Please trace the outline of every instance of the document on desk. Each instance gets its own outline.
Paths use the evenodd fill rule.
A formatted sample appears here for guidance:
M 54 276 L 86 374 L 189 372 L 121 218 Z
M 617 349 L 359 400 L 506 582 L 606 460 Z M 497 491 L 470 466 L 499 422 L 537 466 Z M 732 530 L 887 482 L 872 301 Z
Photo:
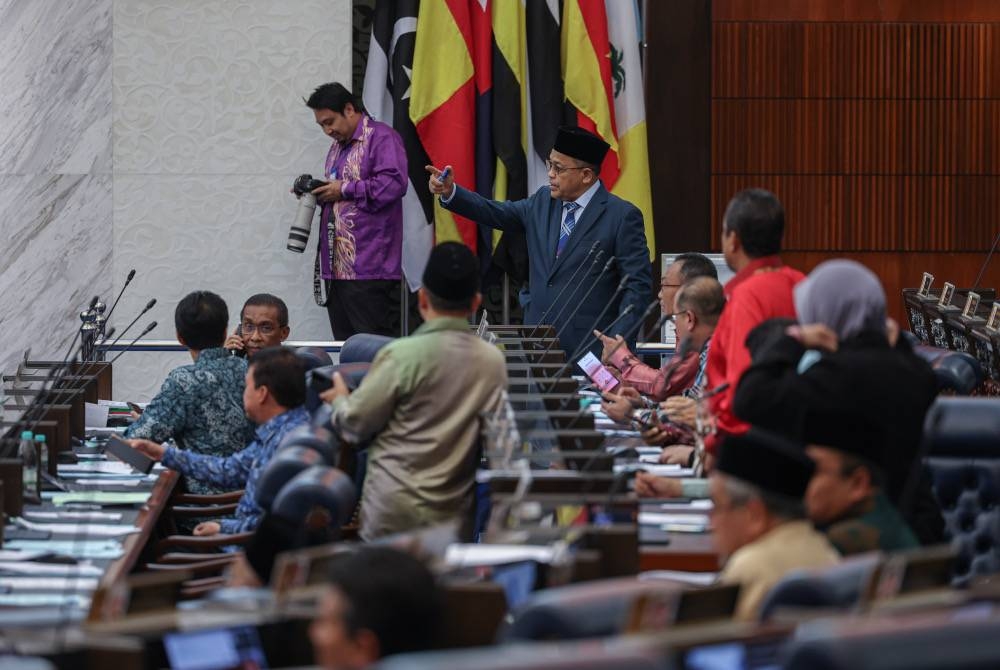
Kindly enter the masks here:
M 695 499 L 684 501 L 676 501 L 660 503 L 657 506 L 659 510 L 665 511 L 710 511 L 714 506 L 711 499 Z
M 0 573 L 12 573 L 33 576 L 58 576 L 99 577 L 103 574 L 101 569 L 89 563 L 72 564 L 58 563 L 44 563 L 33 561 L 0 561 Z
M 128 505 L 143 504 L 147 502 L 150 494 L 143 492 L 113 492 L 91 491 L 80 491 L 78 492 L 59 492 L 52 495 L 51 500 L 55 506 L 61 506 L 73 503 L 85 503 L 103 505 Z
M 555 555 L 555 549 L 550 546 L 522 545 L 461 544 L 452 544 L 447 547 L 445 555 L 445 563 L 451 567 L 463 567 L 497 565 L 522 561 L 534 561 L 547 564 L 551 562 Z
M 81 511 L 54 511 L 24 510 L 23 515 L 31 520 L 49 520 L 53 521 L 64 520 L 97 521 L 113 522 L 122 520 L 123 514 L 119 512 Z
M 61 475 L 71 475 L 75 473 L 92 474 L 127 475 L 135 475 L 136 471 L 131 465 L 117 460 L 114 461 L 107 460 L 103 461 L 91 461 L 73 464 L 60 464 L 57 472 Z
M 677 478 L 692 477 L 694 473 L 693 469 L 671 464 L 660 464 L 641 462 L 633 462 L 629 463 L 615 464 L 612 469 L 617 474 L 623 472 L 627 472 L 644 471 L 657 476 Z
M 668 580 L 695 586 L 707 587 L 715 584 L 718 580 L 718 573 L 714 572 L 694 572 L 667 570 L 644 571 L 638 575 L 638 580 L 645 581 Z
M 19 526 L 31 530 L 47 532 L 54 534 L 82 535 L 88 537 L 118 537 L 138 533 L 140 529 L 129 524 L 124 525 L 87 523 L 41 523 L 29 521 L 21 518 L 17 518 L 13 521 Z
M 707 514 L 674 514 L 659 512 L 647 512 L 641 511 L 638 515 L 638 524 L 643 525 L 653 525 L 672 532 L 688 532 L 695 533 L 706 532 L 709 528 L 709 519 Z
M 85 402 L 85 426 L 96 428 L 106 428 L 108 419 L 109 409 L 108 405 L 97 404 Z
M 68 592 L 95 591 L 98 585 L 98 579 L 91 577 L 65 577 L 61 576 L 41 577 L 0 576 L 0 588 L 9 588 L 14 592 L 52 590 Z
M 109 479 L 105 478 L 79 478 L 72 481 L 76 484 L 83 486 L 102 487 L 136 487 L 144 483 L 146 479 L 122 478 Z
M 69 593 L 9 593 L 0 595 L 0 607 L 61 607 L 80 609 L 89 608 L 91 600 L 89 594 Z M 12 610 L 3 613 L 3 618 L 7 620 L 12 624 L 18 623 L 18 610 Z M 60 616 L 60 621 L 66 617 Z
M 121 544 L 114 540 L 48 540 L 12 540 L 4 544 L 11 549 L 42 553 L 54 553 L 69 556 L 80 559 L 105 559 L 112 560 L 121 557 L 124 553 Z

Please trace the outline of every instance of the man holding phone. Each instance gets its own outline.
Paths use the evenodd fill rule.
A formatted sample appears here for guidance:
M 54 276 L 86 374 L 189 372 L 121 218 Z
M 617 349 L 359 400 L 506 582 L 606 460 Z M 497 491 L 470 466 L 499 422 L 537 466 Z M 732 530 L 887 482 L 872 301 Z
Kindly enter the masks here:
M 240 315 L 240 323 L 233 335 L 228 337 L 224 346 L 236 355 L 251 357 L 263 349 L 281 345 L 288 337 L 290 333 L 288 309 L 283 300 L 271 294 L 263 293 L 251 296 L 245 303 Z

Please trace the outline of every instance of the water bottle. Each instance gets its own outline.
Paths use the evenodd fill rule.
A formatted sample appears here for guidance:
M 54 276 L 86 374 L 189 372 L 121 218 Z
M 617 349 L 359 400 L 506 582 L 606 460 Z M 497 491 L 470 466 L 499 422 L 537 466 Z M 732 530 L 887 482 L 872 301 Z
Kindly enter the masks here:
M 49 453 L 47 447 L 47 437 L 43 434 L 35 434 L 34 438 L 39 459 L 40 473 L 49 473 Z
M 22 475 L 23 495 L 25 499 L 37 499 L 39 488 L 38 457 L 35 445 L 31 431 L 23 431 L 21 437 L 18 454 L 22 464 Z

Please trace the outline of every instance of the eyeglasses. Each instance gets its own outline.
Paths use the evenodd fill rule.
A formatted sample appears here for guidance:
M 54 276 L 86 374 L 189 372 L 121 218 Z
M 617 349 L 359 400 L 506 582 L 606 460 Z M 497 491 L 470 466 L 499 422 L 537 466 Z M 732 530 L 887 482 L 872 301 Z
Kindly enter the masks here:
M 241 333 L 246 336 L 252 335 L 255 331 L 266 337 L 274 333 L 278 330 L 278 326 L 267 322 L 262 323 L 258 325 L 248 321 L 244 321 L 241 325 Z
M 568 170 L 579 170 L 586 169 L 590 166 L 581 166 L 577 167 L 569 166 L 565 166 L 555 163 L 551 160 L 546 160 L 545 163 L 548 171 L 558 175 L 562 174 Z
M 667 283 L 661 282 L 660 287 L 663 288 L 674 287 L 678 287 L 678 288 L 682 286 L 682 284 Z

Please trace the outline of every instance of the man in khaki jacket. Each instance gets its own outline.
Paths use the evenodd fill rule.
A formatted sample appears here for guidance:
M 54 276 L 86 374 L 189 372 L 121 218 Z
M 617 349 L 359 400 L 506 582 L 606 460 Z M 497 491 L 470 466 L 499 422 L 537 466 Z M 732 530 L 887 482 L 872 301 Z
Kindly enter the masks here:
M 419 293 L 419 308 L 425 323 L 411 335 L 391 342 L 379 351 L 361 385 L 351 394 L 340 375 L 335 375 L 333 388 L 322 396 L 333 406 L 332 427 L 347 441 L 355 445 L 371 438 L 360 510 L 360 535 L 366 541 L 448 520 L 470 512 L 479 453 L 480 413 L 497 411 L 507 384 L 505 360 L 500 350 L 477 337 L 468 327 L 468 318 L 480 305 L 478 261 L 469 249 L 462 244 L 447 241 L 432 249 Z
M 815 530 L 806 515 L 803 498 L 815 467 L 800 446 L 754 427 L 747 434 L 725 437 L 715 469 L 710 477 L 709 488 L 714 505 L 712 512 L 713 540 L 726 563 L 719 580 L 725 583 L 740 583 L 741 589 L 735 617 L 741 620 L 751 621 L 757 618 L 762 601 L 773 586 L 792 570 L 822 568 L 834 565 L 841 559 L 825 536 Z

